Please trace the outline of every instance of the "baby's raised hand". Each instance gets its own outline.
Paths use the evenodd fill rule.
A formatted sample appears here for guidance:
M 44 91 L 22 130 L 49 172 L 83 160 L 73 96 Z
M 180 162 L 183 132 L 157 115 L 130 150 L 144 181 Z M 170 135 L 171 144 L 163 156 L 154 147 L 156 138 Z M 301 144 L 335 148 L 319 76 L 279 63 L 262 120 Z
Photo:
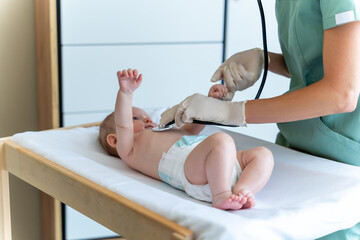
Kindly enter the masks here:
M 142 81 L 142 74 L 138 75 L 138 70 L 137 70 L 127 69 L 129 70 L 125 70 L 119 71 L 117 72 L 118 82 L 119 82 L 120 90 L 121 91 L 125 93 L 131 93 L 139 87 Z
M 209 91 L 208 96 L 211 97 L 215 98 L 220 99 L 224 97 L 225 97 L 228 92 L 228 88 L 224 85 L 220 84 L 216 84 L 212 86 Z

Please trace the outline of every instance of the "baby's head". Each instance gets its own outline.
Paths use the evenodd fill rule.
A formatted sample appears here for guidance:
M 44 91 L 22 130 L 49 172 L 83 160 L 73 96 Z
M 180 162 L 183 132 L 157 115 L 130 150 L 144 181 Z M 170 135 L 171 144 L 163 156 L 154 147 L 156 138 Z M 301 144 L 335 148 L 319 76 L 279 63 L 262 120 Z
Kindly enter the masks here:
M 100 125 L 99 136 L 99 140 L 104 149 L 111 155 L 114 156 L 119 157 L 119 156 L 115 147 L 114 149 L 108 142 L 108 139 L 111 135 L 116 133 L 115 125 L 114 112 L 113 112 L 107 116 Z
M 157 126 L 157 124 L 153 122 L 151 118 L 143 109 L 135 107 L 133 107 L 132 110 L 133 119 L 133 123 L 134 133 L 140 132 L 145 130 L 146 129 L 153 128 Z
M 116 132 L 114 112 L 106 117 L 103 121 L 100 126 L 99 136 L 99 140 L 104 149 L 111 155 L 114 156 L 119 157 L 116 148 Z M 132 110 L 133 126 L 134 134 L 145 130 L 152 128 L 158 125 L 156 123 L 152 122 L 151 118 L 142 108 L 133 107 Z

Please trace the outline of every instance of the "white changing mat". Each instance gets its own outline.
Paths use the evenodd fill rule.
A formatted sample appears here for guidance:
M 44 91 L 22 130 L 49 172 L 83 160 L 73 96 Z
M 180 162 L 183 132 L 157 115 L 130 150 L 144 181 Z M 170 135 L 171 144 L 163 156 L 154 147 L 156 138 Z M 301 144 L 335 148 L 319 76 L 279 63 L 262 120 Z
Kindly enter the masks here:
M 277 145 L 237 133 L 228 132 L 235 140 L 238 149 L 245 149 L 257 146 L 266 146 L 274 153 L 275 165 L 273 174 L 265 188 L 256 195 L 256 206 L 250 210 L 224 211 L 212 208 L 210 204 L 190 198 L 185 193 L 166 184 L 143 175 L 127 167 L 122 161 L 117 158 L 107 155 L 98 142 L 98 126 L 89 128 L 77 128 L 69 130 L 55 130 L 39 132 L 27 132 L 14 135 L 12 140 L 90 180 L 99 184 L 193 231 L 196 239 L 220 240 L 239 239 L 314 239 L 338 230 L 351 227 L 360 221 L 360 168 L 331 161 L 294 151 Z M 219 131 L 227 131 L 220 128 L 207 126 L 203 133 L 210 134 Z

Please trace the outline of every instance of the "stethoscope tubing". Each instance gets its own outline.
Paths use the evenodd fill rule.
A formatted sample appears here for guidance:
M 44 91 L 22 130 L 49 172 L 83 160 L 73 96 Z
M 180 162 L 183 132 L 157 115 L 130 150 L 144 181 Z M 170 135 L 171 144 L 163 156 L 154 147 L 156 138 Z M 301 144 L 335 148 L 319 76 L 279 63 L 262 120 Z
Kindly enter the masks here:
M 258 91 L 256 95 L 255 99 L 259 99 L 260 96 L 264 87 L 266 81 L 268 70 L 268 66 L 269 62 L 268 59 L 267 38 L 266 33 L 266 27 L 265 16 L 261 0 L 257 0 L 258 4 L 261 18 L 262 28 L 263 47 L 264 55 L 264 71 L 262 80 Z M 238 127 L 238 125 L 228 125 L 217 123 L 205 121 L 201 121 L 193 119 L 193 123 L 209 125 L 225 126 L 230 127 Z M 167 127 L 174 124 L 175 122 L 174 120 L 164 126 Z
M 261 0 L 257 0 L 258 4 L 261 18 L 262 28 L 263 47 L 264 55 L 264 71 L 262 80 L 258 91 L 256 95 L 255 99 L 259 99 L 260 96 L 262 92 L 266 81 L 268 70 L 268 63 L 269 65 L 268 56 L 267 40 L 266 31 L 266 25 L 265 16 Z

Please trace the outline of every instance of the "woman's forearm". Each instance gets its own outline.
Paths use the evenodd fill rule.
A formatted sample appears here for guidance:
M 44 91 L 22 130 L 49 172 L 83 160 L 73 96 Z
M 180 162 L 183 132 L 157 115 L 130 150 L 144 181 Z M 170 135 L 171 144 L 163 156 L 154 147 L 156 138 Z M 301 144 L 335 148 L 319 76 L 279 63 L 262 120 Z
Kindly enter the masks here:
M 324 77 L 319 81 L 308 86 L 274 98 L 248 101 L 246 105 L 246 121 L 249 123 L 270 123 L 294 121 L 306 119 L 339 113 L 352 112 L 357 106 L 360 89 L 360 47 L 358 42 L 360 38 L 360 22 L 353 22 L 329 29 L 324 32 L 323 58 L 324 72 Z M 286 73 L 287 69 L 282 56 L 278 54 L 270 53 L 271 63 L 270 62 L 271 71 L 282 73 Z
M 290 92 L 274 98 L 254 100 L 248 101 L 245 106 L 246 116 L 246 123 L 274 123 L 287 122 L 308 119 L 328 115 L 353 111 L 354 109 L 348 100 L 344 92 L 335 88 L 325 79 L 322 80 L 307 87 Z M 357 101 L 357 99 L 351 102 Z
M 283 56 L 283 55 L 275 53 L 270 52 L 268 53 L 270 60 L 269 67 L 269 71 L 289 78 L 291 77 L 285 62 Z

